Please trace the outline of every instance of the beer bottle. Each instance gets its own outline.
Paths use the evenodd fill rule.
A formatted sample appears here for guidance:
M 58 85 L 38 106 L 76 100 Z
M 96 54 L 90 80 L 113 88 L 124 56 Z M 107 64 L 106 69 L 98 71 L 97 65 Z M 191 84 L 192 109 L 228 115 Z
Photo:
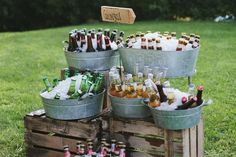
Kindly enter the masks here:
M 88 34 L 87 37 L 87 46 L 88 44 L 86 52 L 95 52 L 95 48 L 94 50 L 92 42 L 91 34 Z
M 49 92 L 53 90 L 53 88 L 47 77 L 44 77 L 43 80 L 45 86 L 47 91 Z
M 104 36 L 110 37 L 110 29 L 108 28 L 107 27 L 104 31 Z
M 75 89 L 76 79 L 71 79 L 71 81 L 68 93 L 66 94 L 71 95 L 75 93 Z
M 95 82 L 94 89 L 93 90 L 94 94 L 98 94 L 98 93 L 102 92 L 103 86 L 103 78 L 102 77 L 98 77 Z
M 81 31 L 85 33 L 86 36 L 87 34 L 87 29 L 86 28 L 82 28 L 82 30 Z
M 149 66 L 144 66 L 144 79 L 147 79 L 148 77 L 149 70 Z
M 171 35 L 167 35 L 166 38 L 168 40 L 169 40 L 173 37 Z
M 64 79 L 65 79 L 69 78 L 70 74 L 70 69 L 69 68 L 65 68 L 64 75 Z
M 160 44 L 160 39 L 158 38 L 156 38 L 156 50 L 160 50 L 161 52 L 162 48 Z
M 173 39 L 176 39 L 176 32 L 171 32 L 171 35 Z
M 167 101 L 170 106 L 173 102 L 174 104 L 175 98 L 175 96 L 173 92 L 169 92 L 168 94 L 167 92 Z
M 126 98 L 136 98 L 137 97 L 137 93 L 135 91 L 135 85 L 133 81 L 132 74 L 127 74 L 126 87 L 127 88 L 126 91 L 127 95 L 126 93 Z
M 182 105 L 179 106 L 175 109 L 177 110 L 181 110 L 190 108 L 197 100 L 197 99 L 196 95 L 195 97 L 193 97 L 187 102 Z
M 137 79 L 139 70 L 139 63 L 135 63 L 134 71 L 134 75 L 133 79 L 136 83 Z
M 55 97 L 53 98 L 56 99 L 60 99 L 60 93 L 56 93 Z
M 76 152 L 79 156 L 80 152 L 80 147 L 82 143 L 81 141 L 77 141 L 76 146 Z
M 166 30 L 163 35 L 166 36 L 170 35 L 169 34 L 168 30 L 167 32 Z
M 153 80 L 153 74 L 152 73 L 148 73 L 148 79 Z
M 150 107 L 154 107 L 152 108 L 159 107 L 160 106 L 160 102 L 159 98 L 156 94 L 152 94 L 151 96 L 150 94 L 149 103 Z
M 191 33 L 190 36 L 190 38 L 189 43 L 192 44 L 193 44 L 193 43 L 195 40 L 195 34 Z
M 150 98 L 151 95 L 156 94 L 156 93 L 153 88 L 151 83 L 150 80 L 145 80 L 144 84 L 145 83 L 146 90 L 144 92 L 143 90 L 142 97 L 145 98 Z
M 99 32 L 97 34 L 97 50 L 99 51 L 103 51 L 102 44 L 102 34 L 103 33 Z
M 196 102 L 198 106 L 202 104 L 203 103 L 202 94 L 203 90 L 203 86 L 199 85 L 201 86 L 198 86 L 197 93 L 196 98 L 197 96 L 197 102 Z
M 93 143 L 92 142 L 88 142 L 87 146 L 88 148 L 87 147 L 88 151 L 87 149 L 87 154 L 90 155 L 93 153 Z
M 81 32 L 81 48 L 83 48 L 86 43 L 86 41 L 85 32 Z
M 135 40 L 138 41 L 140 41 L 141 37 L 140 38 L 140 33 L 137 33 L 135 36 Z
M 187 97 L 183 96 L 181 100 L 182 104 L 184 104 L 188 101 Z
M 53 88 L 59 84 L 59 80 L 56 78 L 54 80 L 53 78 L 53 83 L 52 84 Z
M 155 66 L 153 70 L 153 75 L 154 77 L 153 82 L 156 83 L 157 81 L 161 81 L 160 80 L 159 74 L 160 68 L 161 67 Z
M 154 49 L 153 45 L 152 44 L 152 38 L 148 38 L 148 49 L 152 49 L 150 50 Z
M 124 32 L 122 31 L 121 30 L 119 36 L 123 41 L 124 36 Z
M 73 40 L 71 35 L 74 33 L 72 31 L 70 32 L 69 33 L 68 45 L 68 49 L 66 50 L 71 51 L 73 51 L 73 41 L 71 40 Z
M 182 51 L 183 49 L 184 39 L 182 38 L 180 38 L 178 42 L 178 44 L 176 50 L 177 51 Z
M 113 139 L 111 141 L 111 152 L 113 152 L 113 155 L 116 149 L 116 141 L 117 140 Z
M 74 93 L 70 96 L 70 99 L 74 99 L 79 98 L 83 95 L 82 91 L 80 89 Z
M 116 32 L 112 32 L 110 40 L 112 42 L 116 42 Z
M 124 47 L 121 41 L 122 40 L 117 40 L 116 45 L 117 43 L 118 48 L 123 48 Z
M 92 29 L 91 32 L 91 38 L 94 39 L 95 39 L 95 29 Z
M 137 85 L 137 96 L 140 98 L 142 98 L 143 94 L 143 73 L 139 72 L 138 74 Z
M 65 145 L 64 148 L 64 157 L 71 157 L 71 154 L 69 150 L 69 146 L 67 145 Z
M 162 102 L 166 102 L 167 101 L 167 97 L 164 92 L 163 90 L 163 86 L 160 84 L 156 84 L 157 89 L 159 93 L 160 99 L 161 104 Z
M 87 77 L 88 76 L 84 75 L 83 74 L 82 79 L 80 87 L 80 91 L 81 90 L 83 94 L 87 93 L 88 89 L 89 90 L 87 86 Z
M 120 148 L 120 157 L 125 157 L 126 156 L 125 151 L 125 149 L 126 145 L 121 145 Z
M 98 32 L 101 32 L 102 34 L 103 30 L 102 28 L 98 28 Z
M 133 43 L 137 42 L 135 40 L 134 34 L 131 34 L 130 36 L 130 40 L 133 46 Z
M 107 36 L 104 37 L 105 40 L 106 50 L 111 50 L 110 42 Z

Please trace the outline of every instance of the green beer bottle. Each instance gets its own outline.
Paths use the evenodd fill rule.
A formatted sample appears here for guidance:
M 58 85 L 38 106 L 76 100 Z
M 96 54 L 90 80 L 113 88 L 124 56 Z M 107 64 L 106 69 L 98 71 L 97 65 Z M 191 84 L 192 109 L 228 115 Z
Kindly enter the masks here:
M 71 81 L 68 93 L 66 94 L 71 95 L 75 93 L 75 88 L 76 80 L 75 79 L 71 79 Z
M 71 98 L 69 99 L 76 99 L 81 97 L 82 96 L 82 92 L 83 91 L 79 90 L 77 91 L 69 97 Z
M 53 88 L 47 77 L 44 77 L 43 80 L 44 83 L 47 91 L 49 92 L 53 90 Z
M 69 69 L 65 69 L 64 78 L 65 79 L 69 78 L 70 74 L 70 70 Z
M 54 79 L 53 80 L 53 84 L 52 82 L 53 87 L 57 86 L 59 84 L 59 80 L 56 78 Z
M 96 80 L 93 91 L 94 94 L 97 94 L 101 92 L 103 87 L 103 78 L 102 77 L 98 77 Z
M 80 84 L 80 89 L 84 95 L 87 91 L 87 77 L 85 74 L 82 78 L 81 85 Z

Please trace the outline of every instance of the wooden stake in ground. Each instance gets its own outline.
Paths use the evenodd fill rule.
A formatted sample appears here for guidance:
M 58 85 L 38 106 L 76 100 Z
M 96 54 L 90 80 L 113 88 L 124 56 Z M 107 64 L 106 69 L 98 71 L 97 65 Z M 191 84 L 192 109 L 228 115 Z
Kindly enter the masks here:
M 104 21 L 118 23 L 133 24 L 135 20 L 136 16 L 132 8 L 113 7 L 109 6 L 102 6 L 101 9 L 102 20 Z

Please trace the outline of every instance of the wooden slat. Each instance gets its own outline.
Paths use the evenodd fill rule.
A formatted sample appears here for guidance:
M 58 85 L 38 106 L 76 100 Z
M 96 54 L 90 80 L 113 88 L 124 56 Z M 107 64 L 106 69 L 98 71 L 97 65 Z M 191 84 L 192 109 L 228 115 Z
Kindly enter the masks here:
M 91 122 L 88 124 L 83 123 L 79 122 L 69 121 L 65 121 L 53 120 L 48 118 L 36 117 L 32 117 L 26 116 L 24 120 L 25 120 L 25 127 L 29 130 L 35 130 L 45 132 L 51 132 L 68 136 L 74 136 L 84 138 L 95 138 L 97 134 L 100 130 L 100 121 L 95 122 Z
M 64 153 L 59 151 L 47 149 L 41 148 L 28 147 L 26 152 L 26 156 L 29 157 L 63 157 L 64 155 Z
M 144 135 L 148 135 L 163 136 L 163 129 L 160 129 L 154 126 L 154 124 L 150 122 L 140 121 L 142 120 L 134 120 L 124 121 L 113 119 L 112 126 L 112 131 L 115 132 L 124 132 L 140 134 L 140 133 Z
M 165 157 L 162 155 L 155 155 L 149 154 L 142 152 L 134 152 L 130 153 L 127 153 L 128 157 Z
M 174 156 L 175 151 L 174 148 L 174 139 L 173 135 L 174 131 L 168 130 L 165 129 L 164 131 L 164 135 L 165 151 L 165 157 L 170 157 Z
M 183 151 L 183 157 L 190 157 L 190 148 L 189 139 L 190 141 L 189 136 L 189 129 L 185 129 L 183 130 L 182 131 L 182 137 Z
M 199 123 L 197 127 L 197 140 L 196 138 L 197 142 L 197 157 L 203 157 L 204 155 L 204 128 L 203 119 L 201 118 Z
M 197 157 L 197 145 L 196 141 L 197 143 L 196 136 L 196 126 L 193 127 L 189 129 L 190 139 L 190 156 L 193 157 Z
M 113 135 L 112 133 L 112 138 L 114 138 L 127 144 L 127 147 L 132 148 L 133 148 L 145 151 L 146 150 L 150 151 L 150 152 L 154 151 L 155 152 L 164 152 L 164 141 L 161 139 L 154 139 L 144 138 L 133 136 L 121 134 L 114 133 Z
M 32 132 L 27 132 L 25 133 L 26 143 L 27 141 L 28 145 L 35 146 L 39 146 L 53 149 L 57 149 L 63 151 L 63 146 L 65 145 L 69 145 L 71 151 L 74 152 L 76 151 L 76 142 L 82 139 L 74 139 L 62 137 L 57 136 L 53 136 L 45 134 L 36 133 Z

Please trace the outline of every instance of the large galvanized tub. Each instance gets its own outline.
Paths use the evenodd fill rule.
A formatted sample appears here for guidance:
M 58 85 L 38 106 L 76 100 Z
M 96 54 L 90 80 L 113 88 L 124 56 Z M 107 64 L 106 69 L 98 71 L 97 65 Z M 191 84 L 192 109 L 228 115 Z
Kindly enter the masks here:
M 130 73 L 134 73 L 134 69 L 135 65 L 138 61 L 140 69 L 142 73 L 143 71 L 144 66 L 150 66 L 150 68 L 152 68 L 156 66 L 160 67 L 164 67 L 168 68 L 168 70 L 166 76 L 168 78 L 184 77 L 188 76 L 192 76 L 195 72 L 195 68 L 197 60 L 200 47 L 199 47 L 192 50 L 184 51 L 167 51 L 145 50 L 141 49 L 125 48 L 119 49 L 120 54 L 122 62 L 123 65 L 126 72 Z
M 113 96 L 108 93 L 109 96 L 111 101 L 112 110 L 115 116 L 123 118 L 135 118 L 140 119 L 148 117 L 152 116 L 148 106 L 142 101 L 145 99 L 139 98 L 134 98 L 130 99 L 126 98 L 121 98 Z
M 192 108 L 184 110 L 178 110 L 168 111 L 158 110 L 150 107 L 155 124 L 157 127 L 172 130 L 179 130 L 183 129 L 190 128 L 198 124 L 200 120 L 202 108 L 204 106 L 210 105 L 213 102 L 210 100 L 207 102 L 203 102 L 203 104 L 199 106 Z
M 102 93 L 89 97 L 86 98 L 82 100 L 72 99 L 65 100 L 53 99 L 47 99 L 41 96 L 45 111 L 47 116 L 53 118 L 53 119 L 66 120 L 72 120 L 85 118 L 95 116 L 101 113 L 103 104 L 105 89 Z
M 101 51 L 99 52 L 82 53 L 70 52 L 65 50 L 64 52 L 65 54 L 66 60 L 68 64 L 69 68 L 70 67 L 76 68 L 80 70 L 85 70 L 89 69 L 90 70 L 94 70 L 103 71 L 108 70 L 113 66 L 118 66 L 120 63 L 120 56 L 118 50 Z

